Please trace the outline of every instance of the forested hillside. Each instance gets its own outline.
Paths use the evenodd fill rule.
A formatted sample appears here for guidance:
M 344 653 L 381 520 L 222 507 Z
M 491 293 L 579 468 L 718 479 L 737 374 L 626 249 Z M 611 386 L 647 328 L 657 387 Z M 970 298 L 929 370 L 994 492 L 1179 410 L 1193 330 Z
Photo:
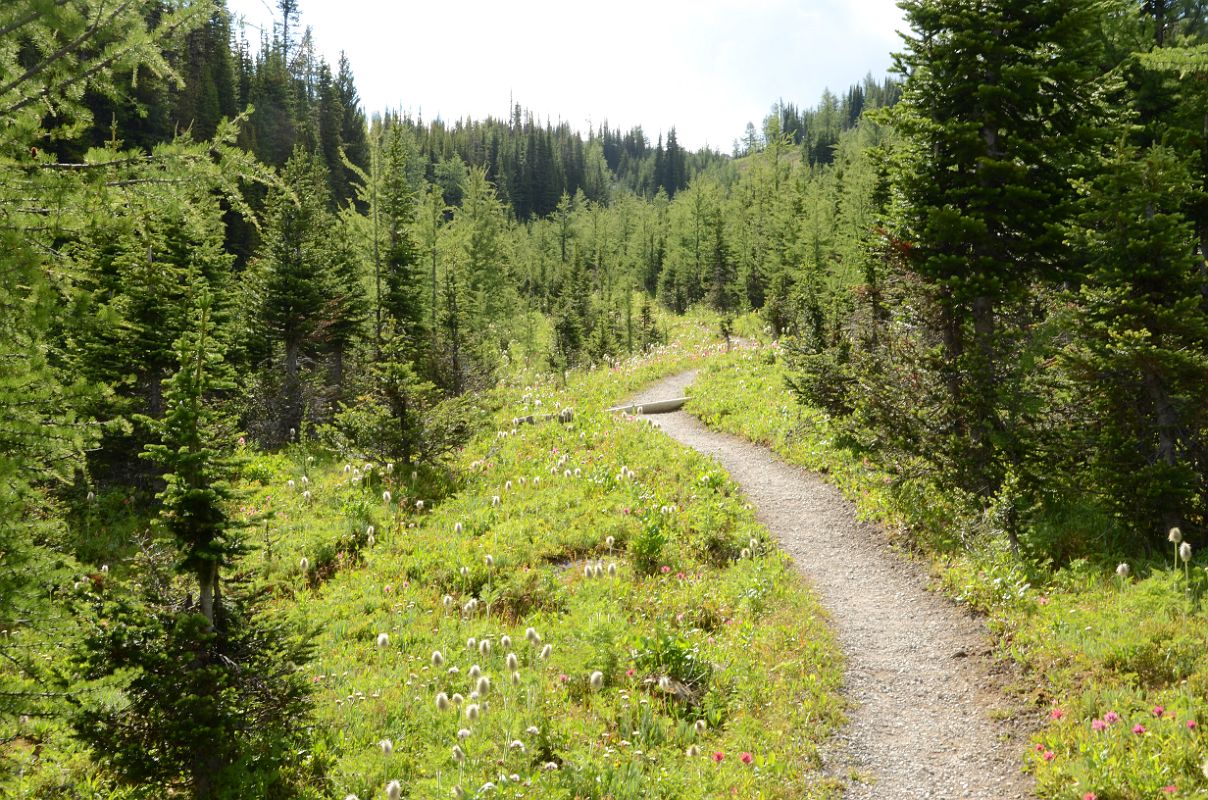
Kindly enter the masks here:
M 1205 575 L 1189 568 L 1208 527 L 1208 6 L 1200 0 L 902 0 L 909 26 L 891 78 L 869 77 L 808 107 L 780 100 L 736 138 L 731 154 L 684 149 L 675 131 L 579 130 L 550 110 L 509 103 L 505 118 L 442 120 L 362 107 L 350 61 L 325 62 L 295 0 L 278 0 L 279 25 L 249 43 L 220 0 L 17 0 L 0 6 L 0 789 L 25 797 L 326 796 L 350 786 L 375 792 L 342 742 L 316 732 L 314 698 L 335 647 L 298 608 L 329 615 L 358 613 L 322 591 L 373 575 L 385 593 L 409 580 L 435 605 L 513 603 L 508 630 L 594 616 L 563 567 L 625 549 L 626 608 L 646 615 L 639 595 L 679 558 L 678 576 L 711 575 L 730 594 L 691 631 L 658 616 L 661 636 L 626 655 L 616 619 L 601 625 L 606 644 L 575 644 L 611 688 L 627 657 L 665 694 L 673 660 L 679 700 L 653 695 L 666 717 L 625 719 L 670 755 L 697 746 L 692 720 L 736 718 L 733 747 L 752 740 L 760 724 L 788 724 L 737 698 L 747 678 L 695 673 L 701 636 L 737 660 L 742 647 L 718 631 L 742 614 L 780 626 L 758 643 L 769 660 L 794 646 L 786 610 L 813 607 L 717 476 L 701 478 L 718 497 L 694 495 L 688 470 L 665 487 L 625 488 L 642 449 L 629 430 L 590 416 L 578 429 L 593 487 L 576 500 L 625 514 L 608 543 L 504 540 L 510 565 L 550 579 L 495 592 L 491 571 L 453 573 L 403 542 L 406 531 L 445 542 L 423 516 L 445 501 L 484 521 L 501 498 L 480 472 L 503 462 L 510 491 L 524 464 L 576 446 L 571 433 L 510 441 L 529 416 L 557 425 L 562 404 L 620 400 L 595 382 L 604 371 L 652 378 L 684 365 L 683 318 L 708 321 L 691 336 L 776 342 L 768 364 L 845 454 L 884 478 L 894 515 L 940 557 L 974 552 L 1043 581 L 1073 564 L 1107 575 L 1169 564 L 1196 619 Z M 748 783 L 683 774 L 663 796 L 741 786 L 745 796 L 790 796 L 824 733 L 839 722 L 832 643 L 816 629 L 817 662 L 780 678 L 817 707 L 821 726 Z M 575 729 L 525 768 L 584 758 Z M 369 564 L 375 526 L 393 531 L 388 567 Z M 595 677 L 567 689 L 593 727 Z M 452 784 L 408 755 L 412 776 L 446 792 Z M 613 785 L 618 798 L 650 779 L 646 765 Z M 531 526 L 563 505 L 530 497 Z M 1200 672 L 1202 657 L 1168 673 L 1170 687 Z M 697 590 L 676 584 L 667 602 L 688 608 Z M 558 796 L 580 796 L 589 782 L 564 777 Z M 662 518 L 693 502 L 707 504 L 680 523 Z M 1051 797 L 1083 785 L 1061 773 Z M 1149 796 L 1134 786 L 1100 798 Z

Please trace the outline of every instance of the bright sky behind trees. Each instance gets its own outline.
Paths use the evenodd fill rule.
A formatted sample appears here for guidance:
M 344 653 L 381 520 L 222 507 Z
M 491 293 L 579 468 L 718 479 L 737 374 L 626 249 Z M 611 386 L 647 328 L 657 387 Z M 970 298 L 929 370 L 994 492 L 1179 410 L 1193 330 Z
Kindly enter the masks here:
M 674 124 L 681 144 L 693 149 L 706 145 L 728 152 L 748 121 L 760 122 L 776 99 L 812 107 L 825 87 L 841 92 L 870 72 L 880 78 L 890 66 L 890 52 L 899 48 L 902 14 L 893 0 L 618 0 L 605 3 L 574 0 L 470 0 L 418 3 L 391 0 L 301 0 L 301 25 L 314 27 L 317 46 L 333 65 L 343 49 L 352 63 L 361 97 L 370 114 L 388 107 L 442 118 L 506 116 L 510 98 L 545 118 L 564 119 L 581 129 L 606 121 L 616 129 L 641 124 L 651 140 Z M 277 15 L 275 0 L 228 0 L 231 10 L 256 26 L 269 26 Z M 254 44 L 260 35 L 251 27 L 246 34 Z

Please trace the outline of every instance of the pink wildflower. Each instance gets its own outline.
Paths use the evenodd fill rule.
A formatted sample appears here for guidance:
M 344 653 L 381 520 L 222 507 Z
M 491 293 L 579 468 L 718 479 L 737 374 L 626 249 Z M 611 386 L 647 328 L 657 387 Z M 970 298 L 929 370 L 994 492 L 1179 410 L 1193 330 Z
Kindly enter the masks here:
M 635 677 L 635 671 L 632 667 L 626 671 L 626 677 L 631 678 Z
M 668 574 L 672 571 L 671 570 L 670 566 L 664 564 L 661 568 L 661 572 L 664 574 Z
M 1035 747 L 1036 752 L 1043 752 L 1045 749 L 1043 744 L 1037 743 Z
M 1098 800 L 1097 795 L 1093 792 L 1086 792 L 1083 796 L 1082 800 Z
M 1165 711 L 1164 706 L 1158 705 L 1153 708 L 1153 715 L 1160 718 L 1164 715 Z
M 1107 728 L 1107 724 L 1104 720 L 1096 719 L 1092 721 L 1091 726 L 1093 730 L 1097 732 L 1105 730 Z
M 1104 716 L 1104 720 L 1108 723 L 1114 723 L 1120 720 L 1119 715 L 1113 711 L 1108 711 Z
M 676 573 L 676 578 L 680 580 L 682 580 L 685 578 L 685 574 L 681 571 Z
M 751 753 L 745 751 L 741 753 L 740 760 L 745 764 L 749 764 L 753 762 L 753 757 Z
M 1055 720 L 1059 720 L 1064 717 L 1064 713 L 1062 709 L 1058 708 L 1054 708 L 1050 713 L 1049 718 Z
M 1162 792 L 1169 794 L 1173 794 L 1178 791 L 1178 787 L 1172 784 L 1163 787 Z
M 1194 730 L 1198 728 L 1198 723 L 1194 720 L 1186 720 L 1186 727 L 1190 730 Z
M 1138 735 L 1142 735 L 1146 733 L 1146 728 L 1142 724 L 1138 723 L 1133 727 L 1132 732 Z
M 1051 762 L 1055 757 L 1055 752 L 1046 750 L 1042 755 L 1043 759 L 1047 762 Z
M 566 683 L 569 679 L 567 674 L 563 673 L 564 674 L 559 674 L 558 678 L 561 683 Z
M 712 754 L 712 758 L 715 762 L 720 763 L 724 758 L 724 753 L 720 751 L 714 751 Z

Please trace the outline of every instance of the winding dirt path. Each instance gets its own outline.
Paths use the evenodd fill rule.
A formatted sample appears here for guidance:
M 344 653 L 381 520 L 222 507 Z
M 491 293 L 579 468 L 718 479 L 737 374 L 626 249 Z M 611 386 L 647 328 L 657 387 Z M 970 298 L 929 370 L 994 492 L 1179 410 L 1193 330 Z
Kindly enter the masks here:
M 758 518 L 780 542 L 821 597 L 833 620 L 848 663 L 844 689 L 852 705 L 849 724 L 825 754 L 826 772 L 838 777 L 858 776 L 846 793 L 848 800 L 1016 800 L 1033 797 L 1030 780 L 1020 770 L 1019 755 L 1025 746 L 1018 726 L 994 718 L 1010 717 L 1010 704 L 998 688 L 985 629 L 977 620 L 927 589 L 924 570 L 890 551 L 877 527 L 857 520 L 853 505 L 817 476 L 782 462 L 767 449 L 709 429 L 683 411 L 649 418 L 673 438 L 716 459 L 741 487 L 757 511 Z M 668 378 L 638 395 L 633 402 L 683 396 L 695 377 L 694 371 Z

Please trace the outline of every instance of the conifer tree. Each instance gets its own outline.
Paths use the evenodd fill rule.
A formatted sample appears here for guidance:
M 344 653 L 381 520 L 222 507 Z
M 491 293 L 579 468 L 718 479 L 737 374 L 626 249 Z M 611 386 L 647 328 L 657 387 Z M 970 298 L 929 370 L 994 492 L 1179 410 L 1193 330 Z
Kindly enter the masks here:
M 904 100 L 894 108 L 894 122 L 907 141 L 898 157 L 896 236 L 908 244 L 908 264 L 938 308 L 938 331 L 943 349 L 942 371 L 949 395 L 945 412 L 954 437 L 944 449 L 959 466 L 950 477 L 986 499 L 997 492 L 1012 434 L 999 392 L 1019 383 L 1009 377 L 1004 314 L 1023 300 L 1033 279 L 1056 277 L 1062 265 L 1062 221 L 1069 212 L 1069 152 L 1078 144 L 1083 126 L 1095 124 L 1087 50 L 1092 5 L 1082 0 L 970 3 L 959 0 L 907 0 L 902 4 L 912 29 L 896 67 L 907 76 Z

